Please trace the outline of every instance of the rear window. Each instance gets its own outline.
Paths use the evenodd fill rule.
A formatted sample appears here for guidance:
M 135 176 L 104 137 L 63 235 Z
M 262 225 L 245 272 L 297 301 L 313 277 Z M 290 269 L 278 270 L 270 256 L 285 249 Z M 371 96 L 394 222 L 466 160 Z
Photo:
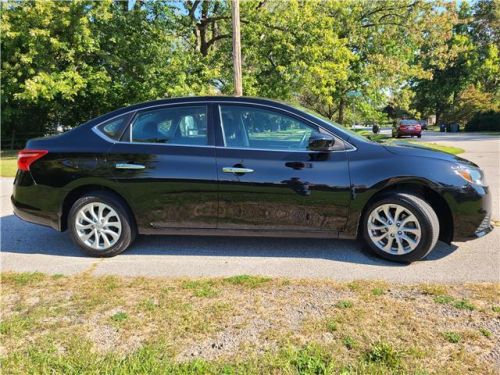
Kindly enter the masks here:
M 119 140 L 123 132 L 129 118 L 130 118 L 130 114 L 126 114 L 110 120 L 98 126 L 98 129 L 107 136 L 115 140 Z
M 417 125 L 419 124 L 417 120 L 401 120 L 400 123 L 402 125 Z

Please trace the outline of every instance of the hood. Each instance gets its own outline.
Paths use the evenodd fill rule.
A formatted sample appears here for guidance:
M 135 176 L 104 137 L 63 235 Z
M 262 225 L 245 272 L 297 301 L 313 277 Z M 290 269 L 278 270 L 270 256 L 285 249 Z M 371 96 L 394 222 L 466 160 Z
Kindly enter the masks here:
M 423 157 L 436 159 L 443 160 L 455 163 L 465 164 L 473 166 L 478 167 L 477 165 L 470 161 L 455 155 L 448 153 L 431 149 L 427 147 L 419 145 L 406 143 L 395 143 L 391 145 L 384 145 L 383 147 L 390 152 L 397 155 L 400 155 L 416 157 Z

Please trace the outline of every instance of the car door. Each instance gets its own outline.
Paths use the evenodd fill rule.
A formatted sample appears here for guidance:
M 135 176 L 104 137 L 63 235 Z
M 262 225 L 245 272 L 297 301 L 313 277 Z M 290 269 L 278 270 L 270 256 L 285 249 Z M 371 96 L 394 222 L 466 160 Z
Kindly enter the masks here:
M 125 193 L 136 215 L 137 223 L 142 233 L 163 228 L 215 228 L 217 219 L 217 179 L 214 140 L 207 104 L 190 103 L 186 105 L 173 105 L 143 109 L 136 112 L 121 141 L 114 144 L 108 153 L 107 162 L 112 168 L 114 178 Z
M 219 200 L 218 229 L 238 229 L 268 231 L 325 231 L 336 236 L 346 223 L 350 198 L 350 183 L 346 153 L 342 140 L 336 139 L 335 151 L 327 152 L 308 151 L 308 139 L 313 132 L 326 132 L 317 125 L 291 114 L 275 108 L 263 107 L 256 104 L 248 105 L 220 103 L 218 107 L 218 115 L 214 116 L 218 125 L 216 159 L 219 182 Z

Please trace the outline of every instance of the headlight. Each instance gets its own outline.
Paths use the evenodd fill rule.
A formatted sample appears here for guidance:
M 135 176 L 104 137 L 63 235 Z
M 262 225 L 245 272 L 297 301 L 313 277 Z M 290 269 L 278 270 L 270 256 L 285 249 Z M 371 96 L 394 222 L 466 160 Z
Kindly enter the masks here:
M 459 165 L 454 168 L 454 169 L 457 174 L 467 181 L 474 184 L 483 185 L 483 175 L 480 169 L 475 168 L 463 165 Z

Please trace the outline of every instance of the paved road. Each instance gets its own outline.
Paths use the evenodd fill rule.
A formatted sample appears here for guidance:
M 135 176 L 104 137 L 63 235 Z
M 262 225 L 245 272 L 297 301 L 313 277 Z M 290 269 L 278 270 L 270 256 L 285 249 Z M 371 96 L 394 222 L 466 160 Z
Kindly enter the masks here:
M 73 244 L 66 233 L 62 234 L 49 229 L 22 222 L 12 215 L 9 201 L 12 179 L 1 179 L 1 270 L 31 271 L 70 274 L 91 270 L 94 274 L 137 275 L 181 277 L 206 277 L 250 274 L 294 278 L 329 278 L 339 280 L 366 279 L 380 279 L 405 283 L 426 282 L 500 281 L 500 228 L 496 228 L 491 234 L 471 242 L 455 243 L 451 246 L 440 243 L 427 260 L 409 265 L 400 265 L 381 260 L 363 251 L 361 245 L 354 241 L 340 240 L 296 240 L 259 238 L 169 237 L 152 236 L 139 238 L 135 245 L 127 252 L 111 259 L 95 259 L 82 256 Z M 441 142 L 458 146 L 468 150 L 463 156 L 478 163 L 486 172 L 495 196 L 494 218 L 500 218 L 498 199 L 500 195 L 499 167 L 500 153 L 500 137 L 428 133 L 423 136 L 422 141 Z

